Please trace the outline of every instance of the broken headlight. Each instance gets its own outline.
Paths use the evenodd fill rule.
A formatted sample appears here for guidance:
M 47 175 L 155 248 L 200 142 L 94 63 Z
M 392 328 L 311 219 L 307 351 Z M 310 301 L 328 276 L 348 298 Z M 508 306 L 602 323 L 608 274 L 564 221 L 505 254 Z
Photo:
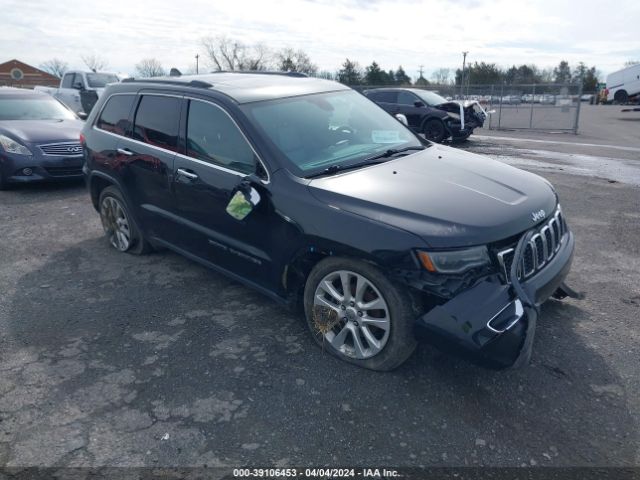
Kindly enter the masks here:
M 429 271 L 435 273 L 453 274 L 462 273 L 470 269 L 486 265 L 490 263 L 489 253 L 485 245 L 465 249 L 446 251 L 418 251 L 418 257 L 423 267 Z

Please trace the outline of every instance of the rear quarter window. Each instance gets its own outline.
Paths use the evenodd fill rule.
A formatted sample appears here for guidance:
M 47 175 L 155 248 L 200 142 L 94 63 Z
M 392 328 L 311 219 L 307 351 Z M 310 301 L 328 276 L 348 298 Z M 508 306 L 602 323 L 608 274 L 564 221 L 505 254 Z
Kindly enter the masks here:
M 130 125 L 129 116 L 135 95 L 114 95 L 108 99 L 96 123 L 97 128 L 116 134 L 124 136 L 129 130 Z
M 173 151 L 177 151 L 178 138 L 179 132 L 179 122 L 181 98 L 153 95 L 143 95 L 138 106 L 134 122 L 133 137 L 135 139 L 151 145 Z

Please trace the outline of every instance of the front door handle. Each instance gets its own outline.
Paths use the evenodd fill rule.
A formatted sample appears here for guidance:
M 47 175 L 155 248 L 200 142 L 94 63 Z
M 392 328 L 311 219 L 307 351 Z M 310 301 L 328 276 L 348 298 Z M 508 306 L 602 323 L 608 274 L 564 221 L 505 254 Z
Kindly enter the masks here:
M 121 154 L 128 156 L 132 156 L 133 154 L 133 152 L 126 148 L 118 148 L 117 151 L 120 155 Z
M 192 172 L 182 168 L 178 168 L 177 170 L 177 174 L 185 177 L 191 180 L 195 180 L 198 179 L 198 175 Z

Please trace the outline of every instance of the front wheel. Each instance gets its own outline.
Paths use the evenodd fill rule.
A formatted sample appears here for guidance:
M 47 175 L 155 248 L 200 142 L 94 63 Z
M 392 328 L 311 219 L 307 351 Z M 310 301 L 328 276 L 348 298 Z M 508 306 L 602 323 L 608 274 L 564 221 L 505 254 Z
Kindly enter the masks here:
M 121 252 L 127 252 L 135 254 L 141 254 L 148 253 L 151 249 L 150 245 L 145 241 L 141 231 L 133 218 L 130 214 L 130 211 L 120 191 L 115 186 L 111 186 L 104 189 L 101 193 L 99 198 L 100 214 L 102 224 L 106 235 L 111 245 L 117 250 Z
M 436 143 L 440 143 L 446 138 L 447 134 L 444 124 L 441 120 L 437 119 L 430 119 L 425 122 L 423 130 L 425 137 L 429 140 Z
M 331 257 L 322 261 L 313 269 L 306 282 L 304 294 L 304 303 L 306 320 L 315 341 L 324 349 L 343 360 L 368 369 L 384 371 L 392 370 L 402 364 L 414 351 L 416 344 L 413 332 L 414 317 L 411 306 L 411 300 L 408 294 L 391 283 L 376 267 L 358 260 Z

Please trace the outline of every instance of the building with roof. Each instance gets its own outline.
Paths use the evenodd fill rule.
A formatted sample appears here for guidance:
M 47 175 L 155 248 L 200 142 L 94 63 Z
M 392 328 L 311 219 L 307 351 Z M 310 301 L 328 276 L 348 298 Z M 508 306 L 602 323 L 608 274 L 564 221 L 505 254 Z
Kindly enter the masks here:
M 0 64 L 0 86 L 9 86 L 25 88 L 32 88 L 36 86 L 46 86 L 57 87 L 61 83 L 59 78 L 46 72 L 15 59 L 13 59 Z

